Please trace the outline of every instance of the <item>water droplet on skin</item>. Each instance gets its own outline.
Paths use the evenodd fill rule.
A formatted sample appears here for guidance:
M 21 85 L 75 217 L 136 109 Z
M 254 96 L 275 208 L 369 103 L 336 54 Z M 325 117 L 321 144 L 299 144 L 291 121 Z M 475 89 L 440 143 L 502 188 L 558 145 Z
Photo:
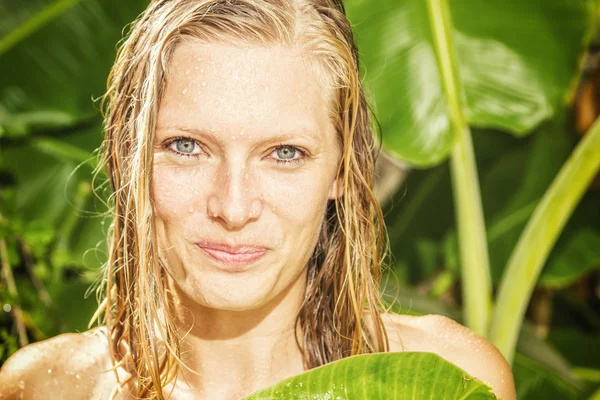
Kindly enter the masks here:
M 79 374 L 77 374 L 75 375 L 76 379 L 79 379 L 77 380 L 81 379 L 81 376 Z
M 19 389 L 23 390 L 25 387 L 25 383 L 22 379 L 21 381 L 19 381 L 18 385 Z
M 245 133 L 243 129 L 240 133 L 240 136 L 244 136 Z
M 185 95 L 186 94 L 188 89 L 186 87 L 184 90 L 183 88 L 182 94 Z
M 52 369 L 48 369 L 47 373 L 48 371 L 48 374 L 51 374 L 52 373 Z
M 203 81 L 202 84 L 203 87 L 206 87 L 207 86 L 207 82 L 205 81 Z
M 188 213 L 193 213 L 194 212 L 194 208 L 192 207 L 190 207 L 188 211 L 190 212 Z

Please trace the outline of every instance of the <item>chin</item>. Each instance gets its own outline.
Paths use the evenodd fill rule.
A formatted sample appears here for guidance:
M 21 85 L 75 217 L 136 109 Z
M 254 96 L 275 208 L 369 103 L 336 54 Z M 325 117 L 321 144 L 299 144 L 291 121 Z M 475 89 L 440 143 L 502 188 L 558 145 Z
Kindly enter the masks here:
M 242 290 L 232 290 L 227 292 L 227 293 L 211 291 L 205 295 L 201 305 L 217 310 L 240 311 L 246 311 L 260 308 L 269 303 L 269 301 L 273 299 L 275 293 L 267 291 L 261 288 L 255 288 L 256 290 L 252 291 L 253 288 L 246 287 Z
M 266 305 L 279 294 L 277 275 L 264 276 L 264 274 L 254 274 L 246 272 L 237 274 L 208 274 L 208 277 L 204 274 L 186 287 L 181 288 L 192 300 L 200 306 L 218 310 L 241 311 L 256 309 Z

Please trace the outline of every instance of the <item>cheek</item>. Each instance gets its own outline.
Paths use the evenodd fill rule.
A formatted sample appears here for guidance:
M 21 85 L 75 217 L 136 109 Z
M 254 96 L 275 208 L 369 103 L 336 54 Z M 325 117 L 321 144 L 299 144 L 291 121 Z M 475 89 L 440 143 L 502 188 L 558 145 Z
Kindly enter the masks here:
M 330 187 L 333 180 L 313 168 L 311 170 L 285 173 L 268 169 L 263 170 L 259 169 L 254 173 L 250 173 L 243 183 L 245 187 L 240 189 L 247 193 L 242 201 L 249 201 L 258 197 L 263 203 L 262 218 L 266 224 L 271 219 L 265 214 L 271 214 L 285 219 L 286 223 L 295 227 L 308 228 L 307 223 L 320 224 Z M 219 190 L 226 190 L 218 184 L 216 171 L 209 166 L 197 165 L 193 166 L 163 165 L 157 163 L 154 168 L 153 185 L 154 212 L 166 224 L 189 219 L 190 212 L 197 215 L 205 210 L 209 193 L 217 195 Z
M 261 179 L 261 189 L 264 201 L 268 204 L 275 215 L 285 216 L 286 220 L 295 227 L 307 228 L 306 224 L 312 222 L 320 224 L 322 215 L 327 201 L 330 183 L 326 178 L 315 174 L 306 173 L 292 174 L 286 175 L 274 175 L 268 178 Z
M 193 168 L 169 165 L 155 165 L 153 172 L 153 185 L 152 185 L 154 205 L 154 210 L 157 216 L 163 219 L 175 219 L 193 210 L 194 204 L 198 202 L 199 197 L 202 192 L 202 183 L 206 178 L 206 172 L 201 168 Z

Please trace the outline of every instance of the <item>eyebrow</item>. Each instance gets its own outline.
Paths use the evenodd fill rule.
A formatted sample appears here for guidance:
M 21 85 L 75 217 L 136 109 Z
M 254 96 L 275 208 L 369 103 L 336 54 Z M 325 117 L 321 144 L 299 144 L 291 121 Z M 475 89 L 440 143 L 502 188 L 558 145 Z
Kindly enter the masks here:
M 319 138 L 312 130 L 306 129 L 300 129 L 293 132 L 285 133 L 275 136 L 266 138 L 264 141 L 269 141 L 274 142 L 295 139 L 299 136 L 317 144 Z M 175 125 L 157 127 L 157 131 L 162 130 L 175 130 L 189 133 L 196 136 L 205 137 L 209 137 L 220 145 L 223 145 L 223 140 L 217 137 L 207 130 Z

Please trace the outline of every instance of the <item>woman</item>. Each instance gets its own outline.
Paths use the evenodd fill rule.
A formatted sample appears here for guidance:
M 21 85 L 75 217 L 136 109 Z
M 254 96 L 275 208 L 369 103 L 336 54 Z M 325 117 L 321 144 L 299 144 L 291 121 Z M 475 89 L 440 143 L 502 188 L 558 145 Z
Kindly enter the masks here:
M 383 257 L 384 230 L 381 210 L 373 194 L 375 144 L 370 116 L 358 72 L 359 62 L 351 31 L 340 0 L 154 0 L 134 24 L 116 59 L 105 100 L 106 110 L 105 166 L 113 188 L 114 215 L 105 283 L 106 289 L 98 314 L 103 314 L 103 326 L 81 334 L 67 334 L 23 348 L 6 363 L 1 380 L 5 398 L 87 398 L 235 399 L 314 367 L 355 354 L 390 351 L 430 351 L 441 355 L 492 386 L 495 393 L 506 400 L 515 398 L 510 368 L 493 345 L 450 320 L 439 316 L 412 317 L 383 314 L 377 284 Z

